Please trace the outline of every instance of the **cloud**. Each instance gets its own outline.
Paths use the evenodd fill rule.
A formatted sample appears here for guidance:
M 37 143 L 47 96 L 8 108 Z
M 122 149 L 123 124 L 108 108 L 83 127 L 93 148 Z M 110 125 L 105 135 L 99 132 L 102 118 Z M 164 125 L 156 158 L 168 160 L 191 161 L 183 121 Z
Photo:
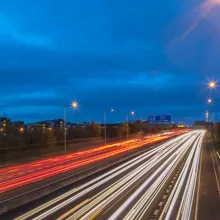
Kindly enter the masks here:
M 213 41 L 212 35 L 217 33 L 212 22 L 208 21 L 198 25 L 197 29 L 180 43 L 167 47 L 168 42 L 184 30 L 185 26 L 178 21 L 178 8 L 174 1 L 147 2 L 142 0 L 133 1 L 129 0 L 115 1 L 87 0 L 77 1 L 63 0 L 62 2 L 55 0 L 47 0 L 43 1 L 35 0 L 8 0 L 0 5 L 0 69 L 2 82 L 0 89 L 1 105 L 1 111 L 8 113 L 14 119 L 36 120 L 40 118 L 46 118 L 61 117 L 64 107 L 73 99 L 80 100 L 81 108 L 76 120 L 80 120 L 96 118 L 100 120 L 103 112 L 112 107 L 118 109 L 116 119 L 120 120 L 126 112 L 132 109 L 143 115 L 151 114 L 155 112 L 171 112 L 176 118 L 185 116 L 189 118 L 194 117 L 205 108 L 203 97 L 207 95 L 202 83 L 212 69 L 213 74 L 220 69 L 217 60 L 218 43 Z M 208 36 L 203 37 L 204 29 Z M 177 23 L 172 25 L 175 19 Z
M 39 46 L 42 47 L 49 46 L 50 44 L 50 42 L 48 40 L 41 37 L 37 35 L 25 33 L 22 33 L 19 28 L 19 26 L 15 26 L 17 25 L 11 23 L 6 16 L 2 13 L 0 13 L 0 28 L 1 42 L 4 43 L 9 43 L 9 44 L 14 41 L 15 42 L 27 45 Z

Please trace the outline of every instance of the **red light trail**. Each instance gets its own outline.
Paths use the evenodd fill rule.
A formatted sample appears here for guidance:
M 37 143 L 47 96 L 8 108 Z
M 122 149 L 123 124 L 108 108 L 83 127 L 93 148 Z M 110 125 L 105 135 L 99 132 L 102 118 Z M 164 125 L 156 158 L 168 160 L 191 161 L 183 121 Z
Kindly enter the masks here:
M 60 156 L 50 158 L 33 162 L 26 164 L 4 168 L 0 169 L 0 193 L 33 183 L 53 176 L 69 171 L 100 161 L 129 151 L 152 143 L 157 143 L 157 142 L 179 134 L 187 132 L 189 130 L 183 130 L 172 133 L 168 135 L 157 135 L 136 141 L 137 140 L 131 140 L 108 145 L 98 147 L 87 150 L 72 153 Z

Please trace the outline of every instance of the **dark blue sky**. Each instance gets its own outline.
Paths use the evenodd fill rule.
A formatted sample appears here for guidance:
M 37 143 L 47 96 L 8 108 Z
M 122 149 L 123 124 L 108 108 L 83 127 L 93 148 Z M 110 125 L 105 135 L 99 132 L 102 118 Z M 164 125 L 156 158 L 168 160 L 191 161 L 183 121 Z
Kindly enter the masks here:
M 220 11 L 216 0 L 187 0 L 183 1 L 171 0 L 150 1 L 146 0 L 35 0 L 1 0 L 0 5 L 0 64 L 1 80 L 0 93 L 1 103 L 0 114 L 6 113 L 13 120 L 21 119 L 27 122 L 31 121 L 63 117 L 63 108 L 75 99 L 80 102 L 80 110 L 73 112 L 69 107 L 67 113 L 67 119 L 74 121 L 91 120 L 102 121 L 104 111 L 114 108 L 116 112 L 108 114 L 108 121 L 124 121 L 126 113 L 132 110 L 136 113 L 135 119 L 153 114 L 172 114 L 174 120 L 191 121 L 204 118 L 208 106 L 205 102 L 209 93 L 206 87 L 207 80 L 220 78 Z

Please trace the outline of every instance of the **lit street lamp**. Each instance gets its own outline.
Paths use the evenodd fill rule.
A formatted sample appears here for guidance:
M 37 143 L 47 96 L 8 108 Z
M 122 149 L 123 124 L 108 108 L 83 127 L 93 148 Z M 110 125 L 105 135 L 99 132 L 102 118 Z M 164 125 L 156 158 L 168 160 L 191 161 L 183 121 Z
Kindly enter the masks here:
M 216 81 L 210 81 L 208 84 L 208 86 L 211 90 L 214 89 L 218 86 L 220 86 L 220 84 Z
M 211 99 L 208 99 L 208 103 L 219 102 L 220 102 L 220 100 L 213 99 L 215 100 Z
M 67 149 L 66 142 L 66 108 L 64 108 L 64 148 L 65 154 Z M 74 101 L 70 104 L 70 105 L 72 109 L 77 109 L 79 106 L 78 102 Z
M 208 99 L 208 103 L 212 103 L 212 99 Z
M 208 84 L 210 89 L 214 89 L 216 86 L 216 82 L 212 81 L 210 81 L 209 84 Z
M 104 131 L 105 145 L 106 145 L 107 140 L 106 127 L 106 112 L 104 112 L 104 128 L 105 126 Z M 111 109 L 110 112 L 114 112 L 114 109 Z
M 136 114 L 134 113 L 136 112 L 132 111 L 128 114 L 127 115 L 126 119 L 127 121 L 127 140 L 128 138 L 129 133 L 128 135 L 129 132 L 129 123 L 128 119 L 129 115 L 133 115 L 132 116 Z

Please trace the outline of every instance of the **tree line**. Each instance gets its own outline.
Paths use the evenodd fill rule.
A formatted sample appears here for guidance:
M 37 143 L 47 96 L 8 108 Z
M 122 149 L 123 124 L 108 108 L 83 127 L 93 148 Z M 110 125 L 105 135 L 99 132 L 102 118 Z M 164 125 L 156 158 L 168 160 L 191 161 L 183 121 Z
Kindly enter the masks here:
M 51 143 L 58 143 L 64 141 L 64 133 L 63 129 L 58 128 L 54 129 L 50 128 L 51 129 L 44 129 L 39 125 L 35 125 L 30 128 L 20 129 L 13 125 L 14 124 L 9 123 L 5 128 L 0 130 L 0 148 L 4 148 L 22 146 L 40 146 L 44 147 L 49 145 Z M 67 141 L 90 138 L 104 138 L 105 134 L 104 135 L 104 130 L 99 123 L 93 121 L 84 127 L 76 126 L 71 127 L 66 130 L 66 135 Z M 132 123 L 123 123 L 116 125 L 107 125 L 106 130 L 106 134 L 107 138 L 113 138 L 117 137 L 122 138 L 127 136 L 127 131 L 129 135 L 135 133 L 143 131 L 143 132 L 147 132 L 147 130 L 140 121 L 137 121 Z

